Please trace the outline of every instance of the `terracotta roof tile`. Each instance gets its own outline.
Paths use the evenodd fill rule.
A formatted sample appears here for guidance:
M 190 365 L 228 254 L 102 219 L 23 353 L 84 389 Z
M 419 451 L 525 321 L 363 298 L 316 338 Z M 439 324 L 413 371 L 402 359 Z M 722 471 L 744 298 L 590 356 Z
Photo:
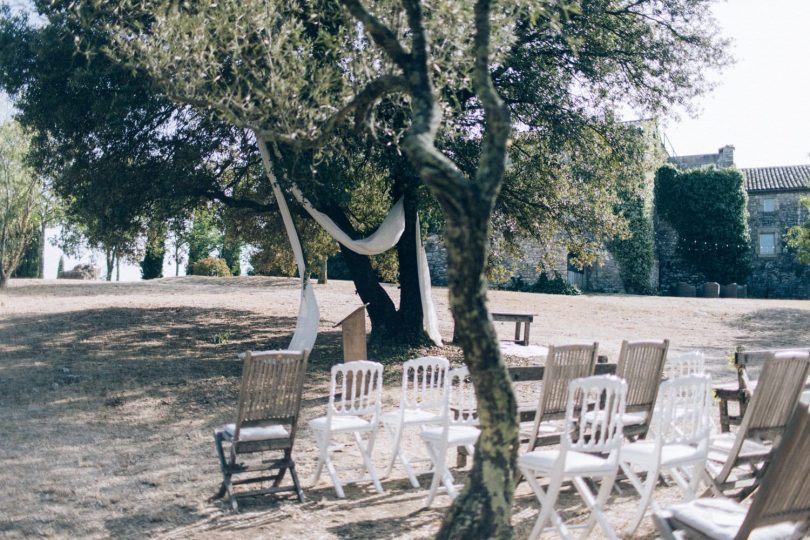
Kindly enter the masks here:
M 750 192 L 762 191 L 785 190 L 799 190 L 806 189 L 810 190 L 810 165 L 798 165 L 796 166 L 786 166 L 742 169 L 744 175 L 746 180 L 746 190 Z

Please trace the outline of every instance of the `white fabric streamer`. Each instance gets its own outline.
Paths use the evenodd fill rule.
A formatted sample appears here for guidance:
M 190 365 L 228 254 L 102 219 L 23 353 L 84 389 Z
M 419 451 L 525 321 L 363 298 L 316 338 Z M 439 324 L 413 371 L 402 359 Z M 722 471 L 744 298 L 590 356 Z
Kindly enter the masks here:
M 306 274 L 306 266 L 300 242 L 292 221 L 289 209 L 271 168 L 269 153 L 263 140 L 256 134 L 257 141 L 268 178 L 271 182 L 294 254 L 302 281 L 301 303 L 295 333 L 288 348 L 292 350 L 311 350 L 316 340 L 319 323 L 319 311 L 316 299 L 308 280 L 303 278 Z M 394 205 L 382 223 L 372 235 L 364 239 L 354 240 L 339 227 L 325 214 L 315 209 L 297 187 L 293 187 L 292 192 L 294 196 L 315 221 L 337 241 L 352 251 L 364 255 L 376 255 L 394 247 L 403 234 L 405 226 L 404 204 L 402 198 Z M 417 252 L 417 266 L 423 313 L 423 326 L 434 345 L 441 346 L 442 342 L 438 327 L 437 317 L 431 294 L 431 283 L 426 254 L 421 242 L 419 221 L 417 216 L 416 244 Z

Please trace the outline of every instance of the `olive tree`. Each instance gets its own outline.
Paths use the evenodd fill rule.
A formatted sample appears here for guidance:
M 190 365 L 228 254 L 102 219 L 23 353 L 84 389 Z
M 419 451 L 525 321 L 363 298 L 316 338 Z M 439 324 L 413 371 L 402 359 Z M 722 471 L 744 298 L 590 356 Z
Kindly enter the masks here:
M 368 4 L 362 1 L 220 0 L 213 2 L 180 2 L 164 0 L 88 0 L 69 3 L 79 18 L 105 18 L 116 43 L 111 54 L 138 63 L 176 100 L 208 110 L 220 118 L 252 130 L 273 174 L 286 149 L 314 153 L 315 160 L 342 152 L 340 130 L 362 131 L 371 128 L 396 143 L 442 207 L 448 258 L 448 289 L 458 339 L 478 395 L 481 432 L 469 481 L 444 520 L 439 538 L 507 538 L 511 536 L 511 508 L 518 437 L 515 400 L 487 307 L 485 269 L 492 216 L 503 181 L 512 124 L 512 102 L 503 100 L 494 81 L 506 81 L 505 95 L 538 91 L 527 99 L 521 97 L 527 117 L 550 118 L 562 111 L 575 111 L 566 122 L 546 121 L 541 129 L 565 131 L 577 119 L 595 117 L 620 103 L 639 104 L 656 111 L 690 96 L 703 87 L 702 69 L 722 60 L 705 0 L 643 0 L 519 1 L 464 0 L 425 2 L 418 0 L 383 0 Z M 479 147 L 472 167 L 460 168 L 451 149 L 441 144 L 440 135 L 450 139 L 475 140 Z M 524 58 L 553 59 L 543 70 L 519 72 L 505 64 L 506 60 L 521 50 Z M 406 111 L 406 121 L 398 125 L 379 114 L 381 105 L 394 101 Z

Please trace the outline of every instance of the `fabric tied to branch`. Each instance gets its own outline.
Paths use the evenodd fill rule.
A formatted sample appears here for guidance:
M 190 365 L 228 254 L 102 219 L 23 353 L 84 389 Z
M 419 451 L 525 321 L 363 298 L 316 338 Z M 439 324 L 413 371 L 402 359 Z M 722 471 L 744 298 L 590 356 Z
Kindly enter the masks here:
M 319 323 L 319 312 L 317 302 L 308 279 L 302 248 L 283 194 L 272 171 L 267 146 L 257 134 L 257 140 L 267 174 L 272 185 L 293 251 L 302 281 L 301 303 L 295 333 L 288 349 L 294 350 L 311 349 L 315 342 Z M 354 240 L 346 233 L 328 216 L 314 208 L 297 187 L 292 188 L 293 195 L 314 220 L 339 243 L 356 253 L 368 256 L 382 253 L 394 247 L 402 236 L 405 226 L 404 202 L 402 198 L 393 206 L 382 223 L 374 233 L 364 239 Z M 423 327 L 433 343 L 440 346 L 442 342 L 438 327 L 437 317 L 431 294 L 430 277 L 426 254 L 421 242 L 419 222 L 417 216 L 416 244 L 417 250 L 417 266 L 423 312 Z

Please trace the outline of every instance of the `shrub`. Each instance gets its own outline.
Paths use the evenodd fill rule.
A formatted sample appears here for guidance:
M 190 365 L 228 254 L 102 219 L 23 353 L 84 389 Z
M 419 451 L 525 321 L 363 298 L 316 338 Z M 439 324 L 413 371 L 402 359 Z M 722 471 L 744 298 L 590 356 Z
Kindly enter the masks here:
M 507 283 L 499 287 L 504 290 L 550 294 L 569 295 L 580 295 L 581 291 L 574 285 L 570 283 L 557 272 L 555 270 L 553 278 L 549 278 L 548 274 L 543 272 L 533 284 L 529 284 L 519 277 L 514 277 Z
M 232 275 L 225 260 L 217 257 L 208 257 L 194 263 L 192 267 L 192 275 L 209 276 L 228 277 Z

